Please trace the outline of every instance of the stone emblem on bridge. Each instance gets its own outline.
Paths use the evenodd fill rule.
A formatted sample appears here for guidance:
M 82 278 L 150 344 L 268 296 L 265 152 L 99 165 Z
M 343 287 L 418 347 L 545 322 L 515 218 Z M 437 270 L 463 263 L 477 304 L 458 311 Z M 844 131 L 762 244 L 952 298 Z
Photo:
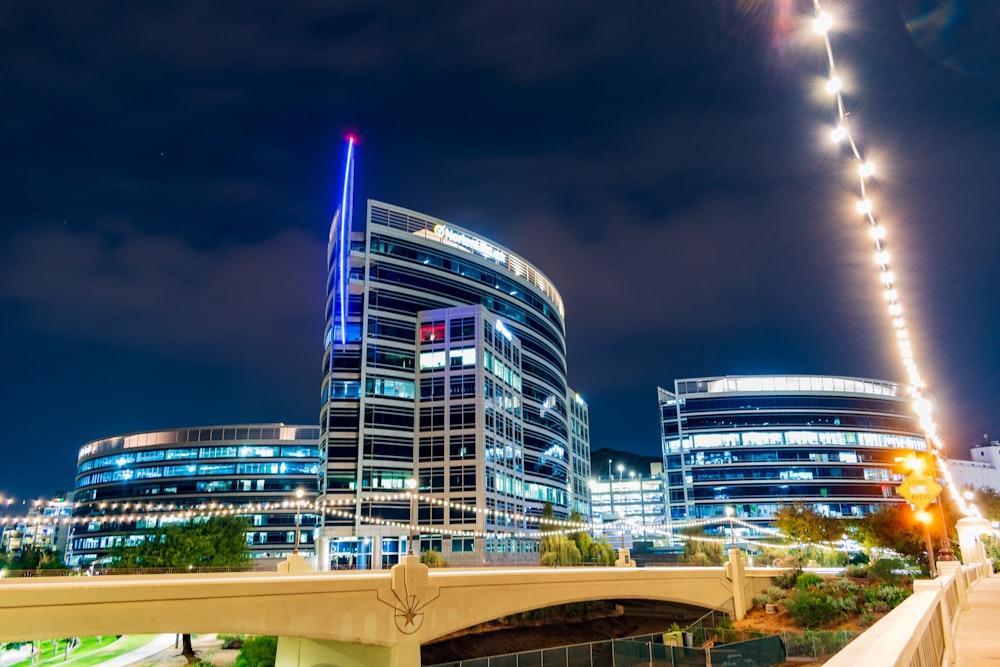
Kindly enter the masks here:
M 438 589 L 429 586 L 428 566 L 419 562 L 419 557 L 407 555 L 402 558 L 402 562 L 391 568 L 391 599 L 383 599 L 382 591 L 378 591 L 378 601 L 394 609 L 394 619 L 397 630 L 403 634 L 410 635 L 419 631 L 424 619 L 424 609 L 441 595 Z

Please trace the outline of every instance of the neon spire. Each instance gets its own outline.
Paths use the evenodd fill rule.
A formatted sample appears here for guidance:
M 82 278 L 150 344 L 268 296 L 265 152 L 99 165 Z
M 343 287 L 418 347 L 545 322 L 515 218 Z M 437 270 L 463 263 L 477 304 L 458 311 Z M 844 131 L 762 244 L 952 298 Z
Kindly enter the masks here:
M 356 142 L 355 134 L 349 134 L 346 139 L 347 144 L 340 212 L 340 220 L 338 240 L 337 267 L 337 296 L 339 307 L 340 343 L 346 345 L 347 321 L 347 258 L 349 251 L 349 237 L 352 226 L 353 193 L 354 177 L 354 149 Z

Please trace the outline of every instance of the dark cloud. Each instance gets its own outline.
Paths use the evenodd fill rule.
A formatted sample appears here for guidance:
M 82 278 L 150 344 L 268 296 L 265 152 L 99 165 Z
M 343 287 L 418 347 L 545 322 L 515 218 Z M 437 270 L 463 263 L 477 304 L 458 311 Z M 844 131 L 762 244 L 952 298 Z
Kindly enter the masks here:
M 335 205 L 344 130 L 361 133 L 356 197 L 386 200 L 464 225 L 521 253 L 551 278 L 566 299 L 570 382 L 591 402 L 594 445 L 658 450 L 654 388 L 682 377 L 735 373 L 826 373 L 895 378 L 901 375 L 877 288 L 870 247 L 856 216 L 850 163 L 824 139 L 833 111 L 815 92 L 824 54 L 807 40 L 808 23 L 791 2 L 641 2 L 622 9 L 604 3 L 378 2 L 304 0 L 289 6 L 265 2 L 69 5 L 45 1 L 0 5 L 2 121 L 4 204 L 0 209 L 0 316 L 4 317 L 1 399 L 13 419 L 1 448 L 9 464 L 29 471 L 41 446 L 66 463 L 59 471 L 0 477 L 0 489 L 28 493 L 69 485 L 75 449 L 84 441 L 128 430 L 264 419 L 315 422 L 317 412 L 326 229 Z M 994 80 L 957 75 L 917 50 L 892 5 L 852 6 L 835 44 L 851 83 L 852 125 L 880 166 L 876 190 L 917 350 L 955 454 L 984 430 L 996 436 L 1000 362 L 992 338 L 1000 323 L 997 132 L 1000 104 Z
M 15 327 L 46 333 L 65 333 L 69 327 L 74 335 L 107 344 L 150 350 L 176 359 L 207 358 L 238 365 L 255 356 L 257 365 L 288 363 L 275 349 L 302 349 L 318 342 L 322 327 L 322 271 L 323 245 L 299 232 L 286 232 L 265 242 L 225 246 L 209 252 L 192 247 L 179 238 L 144 234 L 130 225 L 114 225 L 96 232 L 75 232 L 57 228 L 15 237 L 0 253 L 0 298 L 16 313 L 7 323 Z

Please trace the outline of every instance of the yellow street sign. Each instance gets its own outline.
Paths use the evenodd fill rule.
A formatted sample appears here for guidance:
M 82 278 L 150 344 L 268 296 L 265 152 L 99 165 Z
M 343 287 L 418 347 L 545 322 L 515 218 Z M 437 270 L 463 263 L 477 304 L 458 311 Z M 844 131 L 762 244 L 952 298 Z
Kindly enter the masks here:
M 905 498 L 920 510 L 924 510 L 943 490 L 941 486 L 932 478 L 917 472 L 910 474 L 897 489 L 897 493 Z

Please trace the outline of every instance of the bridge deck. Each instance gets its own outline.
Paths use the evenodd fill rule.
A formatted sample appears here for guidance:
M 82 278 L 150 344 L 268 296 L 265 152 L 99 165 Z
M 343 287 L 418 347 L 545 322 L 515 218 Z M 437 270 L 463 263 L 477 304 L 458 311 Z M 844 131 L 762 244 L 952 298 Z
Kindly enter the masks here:
M 960 617 L 956 639 L 956 660 L 955 667 L 982 667 L 990 665 L 1000 665 L 1000 634 L 996 625 L 1000 619 L 1000 576 L 993 576 L 982 580 L 969 592 L 969 609 L 964 611 Z

